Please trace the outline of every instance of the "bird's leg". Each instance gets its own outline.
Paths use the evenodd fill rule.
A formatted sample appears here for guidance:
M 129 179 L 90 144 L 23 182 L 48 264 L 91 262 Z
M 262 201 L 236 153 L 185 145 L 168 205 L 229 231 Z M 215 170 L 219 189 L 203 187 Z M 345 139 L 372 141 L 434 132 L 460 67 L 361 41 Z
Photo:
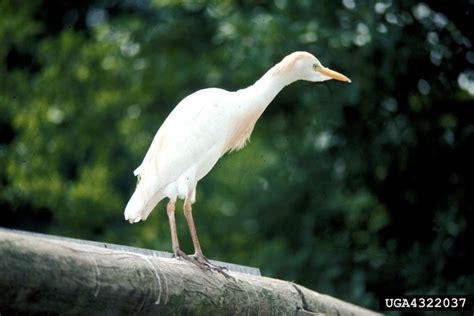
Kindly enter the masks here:
M 173 253 L 173 257 L 181 257 L 185 258 L 188 256 L 180 249 L 179 244 L 177 233 L 175 217 L 175 206 L 176 200 L 171 200 L 171 198 L 167 205 L 167 214 L 169 219 L 169 223 L 171 232 L 172 245 Z
M 199 240 L 197 234 L 192 214 L 192 208 L 191 203 L 189 197 L 185 199 L 185 200 L 183 208 L 184 212 L 190 232 L 192 239 L 195 252 L 195 256 L 203 256 Z
M 232 277 L 223 271 L 226 268 L 215 265 L 208 260 L 203 254 L 201 248 L 197 234 L 192 214 L 191 198 L 190 200 L 191 194 L 185 200 L 183 208 L 184 212 L 188 225 L 191 235 L 195 252 L 195 254 L 191 257 L 194 259 L 194 263 L 204 270 L 213 270 L 219 272 L 227 277 Z

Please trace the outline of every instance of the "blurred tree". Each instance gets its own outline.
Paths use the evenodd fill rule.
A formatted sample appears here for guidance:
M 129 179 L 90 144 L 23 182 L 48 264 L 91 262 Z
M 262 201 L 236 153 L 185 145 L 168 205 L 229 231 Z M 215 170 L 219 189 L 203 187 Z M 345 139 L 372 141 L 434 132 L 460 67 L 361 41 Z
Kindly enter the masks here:
M 295 281 L 338 297 L 376 308 L 378 293 L 389 291 L 456 294 L 474 292 L 473 260 L 467 243 L 473 239 L 473 174 L 469 165 L 474 159 L 474 52 L 472 48 L 472 1 L 442 2 L 397 1 L 170 1 L 44 1 L 27 3 L 8 1 L 0 2 L 0 185 L 1 225 L 48 232 L 77 237 L 163 249 L 171 248 L 164 206 L 160 204 L 147 222 L 132 226 L 123 221 L 122 210 L 135 184 L 131 172 L 140 162 L 159 125 L 177 102 L 189 93 L 208 86 L 236 89 L 249 85 L 286 54 L 297 49 L 313 52 L 322 62 L 351 76 L 352 85 L 329 82 L 322 84 L 300 82 L 282 91 L 257 125 L 251 143 L 242 151 L 226 157 L 201 183 L 195 208 L 197 225 L 205 252 L 212 258 L 259 266 L 265 274 Z M 186 249 L 191 249 L 184 222 L 178 215 L 178 226 Z

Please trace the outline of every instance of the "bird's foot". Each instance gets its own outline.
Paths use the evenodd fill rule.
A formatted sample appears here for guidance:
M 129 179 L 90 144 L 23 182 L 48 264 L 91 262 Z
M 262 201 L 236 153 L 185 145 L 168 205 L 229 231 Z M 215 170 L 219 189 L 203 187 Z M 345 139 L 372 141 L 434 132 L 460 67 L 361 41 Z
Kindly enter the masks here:
M 214 264 L 202 254 L 196 254 L 189 257 L 190 258 L 191 258 L 193 263 L 197 265 L 200 269 L 206 271 L 206 270 L 211 271 L 215 271 L 221 274 L 227 278 L 231 278 L 234 279 L 233 277 L 226 272 L 227 268 L 220 266 Z
M 178 248 L 177 250 L 174 250 L 172 257 L 178 259 L 183 259 L 188 261 L 192 261 L 191 257 L 185 254 L 182 250 Z
M 227 278 L 231 278 L 235 280 L 235 278 L 230 275 L 226 272 L 227 268 L 219 266 L 214 264 L 202 254 L 197 254 L 190 256 L 186 255 L 181 249 L 178 249 L 173 252 L 173 258 L 186 260 L 198 266 L 201 270 L 206 271 L 215 271 L 221 274 Z

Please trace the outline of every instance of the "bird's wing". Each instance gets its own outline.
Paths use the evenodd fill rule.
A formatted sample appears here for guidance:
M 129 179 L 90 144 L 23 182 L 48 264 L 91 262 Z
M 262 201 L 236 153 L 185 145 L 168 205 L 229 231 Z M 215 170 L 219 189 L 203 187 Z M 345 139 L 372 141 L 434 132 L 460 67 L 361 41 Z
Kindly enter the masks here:
M 177 180 L 183 174 L 191 168 L 196 166 L 204 159 L 212 159 L 216 161 L 224 152 L 224 148 L 228 133 L 227 115 L 225 101 L 228 92 L 221 89 L 212 88 L 198 91 L 188 96 L 179 103 L 166 119 L 156 134 L 148 150 L 142 163 L 133 173 L 140 178 L 137 186 L 125 209 L 125 218 L 131 222 L 145 220 L 156 204 L 165 197 L 163 190 L 169 184 Z M 215 157 L 210 157 L 209 152 L 212 152 Z
M 139 169 L 139 173 L 142 178 L 150 176 L 156 178 L 155 186 L 160 188 L 175 180 L 200 160 L 208 151 L 212 147 L 219 144 L 224 144 L 227 137 L 227 131 L 225 122 L 225 107 L 219 106 L 227 92 L 220 89 L 204 89 L 192 94 L 181 101 L 169 115 L 158 131 Z

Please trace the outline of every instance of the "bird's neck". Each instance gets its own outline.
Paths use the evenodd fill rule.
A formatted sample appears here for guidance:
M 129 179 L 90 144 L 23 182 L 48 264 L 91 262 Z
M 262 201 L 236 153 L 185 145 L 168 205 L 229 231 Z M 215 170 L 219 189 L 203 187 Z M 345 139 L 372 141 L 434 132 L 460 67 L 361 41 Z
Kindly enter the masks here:
M 270 103 L 283 88 L 291 83 L 295 80 L 286 76 L 279 74 L 275 71 L 275 66 L 269 70 L 258 80 L 252 85 L 244 89 L 238 90 L 237 93 L 241 95 L 243 99 L 245 99 L 245 104 L 254 109 L 263 112 Z
M 263 77 L 250 86 L 232 93 L 232 98 L 229 100 L 232 106 L 233 122 L 235 123 L 230 127 L 232 131 L 229 135 L 224 151 L 239 149 L 243 147 L 251 134 L 255 124 L 260 116 L 275 97 L 284 87 L 295 80 L 289 80 L 278 74 L 273 67 Z

